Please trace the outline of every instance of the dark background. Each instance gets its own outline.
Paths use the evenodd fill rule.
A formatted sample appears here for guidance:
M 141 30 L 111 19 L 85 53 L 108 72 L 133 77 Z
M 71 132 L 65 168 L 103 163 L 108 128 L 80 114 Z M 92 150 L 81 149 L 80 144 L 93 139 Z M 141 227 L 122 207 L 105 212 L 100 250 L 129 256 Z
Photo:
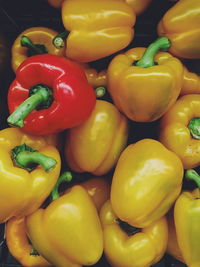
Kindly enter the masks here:
M 3 70 L 0 74 L 0 125 L 1 129 L 7 127 L 6 119 L 8 114 L 6 97 L 8 88 L 15 76 L 10 67 L 10 49 L 14 41 L 19 34 L 26 29 L 37 26 L 49 27 L 60 32 L 64 29 L 61 18 L 60 10 L 52 7 L 44 0 L 0 0 L 0 31 L 6 40 L 7 48 L 7 65 L 6 63 Z M 156 29 L 157 24 L 165 12 L 176 3 L 165 0 L 152 0 L 150 7 L 141 15 L 137 17 L 137 21 L 135 27 L 135 37 L 132 43 L 124 50 L 127 50 L 132 47 L 142 46 L 146 46 L 148 45 L 157 38 Z M 144 138 L 150 138 L 157 139 L 159 121 L 150 123 L 140 123 L 130 122 L 130 126 L 129 144 Z M 0 266 L 3 267 L 7 266 L 14 267 L 21 266 L 9 253 L 4 240 L 4 227 L 3 223 L 0 227 Z M 166 256 L 158 263 L 152 266 L 157 267 L 184 267 L 185 265 L 177 261 L 168 255 L 164 255 Z M 89 64 L 99 70 L 106 68 L 109 62 L 114 55 Z M 188 67 L 189 70 L 199 73 L 199 61 L 195 60 L 184 60 L 184 64 Z M 109 266 L 104 257 L 94 266 L 98 267 L 102 266 L 103 267 Z

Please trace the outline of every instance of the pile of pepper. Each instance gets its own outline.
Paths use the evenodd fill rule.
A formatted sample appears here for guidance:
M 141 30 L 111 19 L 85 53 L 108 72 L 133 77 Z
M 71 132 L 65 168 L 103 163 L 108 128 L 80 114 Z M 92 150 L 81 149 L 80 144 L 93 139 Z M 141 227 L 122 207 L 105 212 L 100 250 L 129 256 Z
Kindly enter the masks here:
M 10 253 L 23 267 L 39 267 L 52 266 L 57 267 L 104 266 L 109 264 L 114 267 L 149 267 L 159 262 L 167 254 L 190 267 L 200 267 L 200 177 L 199 173 L 200 159 L 200 79 L 198 74 L 190 71 L 185 62 L 200 59 L 200 29 L 199 25 L 200 13 L 200 0 L 181 0 L 172 2 L 157 24 L 155 40 L 147 46 L 139 47 L 134 44 L 138 18 L 151 7 L 153 0 L 47 0 L 46 4 L 59 12 L 63 30 L 59 32 L 44 25 L 31 27 L 20 32 L 11 45 L 9 65 L 13 78 L 7 86 L 4 101 L 7 107 L 6 118 L 6 126 L 0 130 L 0 224 L 5 224 L 5 243 Z M 144 130 L 152 128 L 156 135 L 144 134 Z M 101 59 L 107 62 L 100 66 Z M 5 63 L 2 59 L 0 71 Z M 136 131 L 139 137 L 133 136 Z

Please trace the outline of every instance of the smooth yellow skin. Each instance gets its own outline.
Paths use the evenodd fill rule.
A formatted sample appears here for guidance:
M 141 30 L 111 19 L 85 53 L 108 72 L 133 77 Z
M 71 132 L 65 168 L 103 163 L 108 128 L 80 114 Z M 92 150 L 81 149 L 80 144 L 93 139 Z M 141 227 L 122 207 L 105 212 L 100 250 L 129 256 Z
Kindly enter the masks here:
M 168 232 L 168 240 L 166 252 L 173 257 L 178 260 L 182 262 L 184 262 L 184 260 L 181 254 L 181 253 L 180 249 L 178 245 L 176 231 L 174 221 L 174 211 L 172 208 L 168 214 L 167 214 Z
M 41 44 L 45 46 L 49 54 L 52 54 L 60 56 L 64 56 L 65 52 L 65 47 L 61 48 L 57 48 L 53 45 L 52 41 L 55 36 L 59 33 L 49 28 L 43 27 L 31 27 L 33 28 L 29 28 L 21 33 L 16 39 L 13 44 L 11 50 L 11 65 L 14 72 L 16 72 L 16 71 L 19 66 L 28 56 L 27 54 L 28 48 L 21 46 L 20 40 L 21 40 L 22 35 L 24 35 L 28 37 L 35 44 Z
M 0 176 L 0 222 L 2 223 L 13 217 L 23 217 L 33 212 L 38 209 L 50 193 L 56 182 L 60 173 L 61 161 L 58 150 L 53 146 L 48 145 L 45 139 L 41 137 L 32 136 L 25 134 L 17 128 L 8 128 L 0 131 L 0 167 L 1 171 Z M 24 143 L 43 154 L 53 158 L 57 161 L 55 168 L 47 172 L 40 166 L 36 167 L 33 171 L 29 172 L 19 167 L 14 166 L 11 157 L 11 150 L 15 147 Z
M 66 40 L 66 56 L 79 62 L 90 62 L 110 55 L 126 47 L 132 40 L 134 36 L 134 32 L 133 28 L 136 18 L 134 11 L 127 3 L 121 1 L 111 0 L 103 0 L 99 1 L 89 0 L 81 1 L 83 0 L 68 0 L 63 2 L 62 7 L 62 21 L 65 28 L 70 32 Z
M 33 247 L 30 243 L 26 234 L 25 219 L 26 218 L 16 218 L 12 217 L 6 224 L 6 233 L 5 231 L 6 239 L 6 243 L 9 250 L 9 251 L 12 255 L 22 266 L 31 267 L 46 267 L 53 266 L 49 263 L 40 255 L 34 256 L 36 255 L 30 255 L 31 249 L 33 249 Z
M 200 267 L 200 248 L 199 244 L 200 236 L 199 226 L 200 216 L 200 198 L 199 200 L 200 195 L 199 188 L 191 193 L 186 191 L 181 194 L 177 200 L 175 204 L 174 213 L 174 217 L 178 244 L 185 262 L 188 267 Z
M 91 84 L 94 88 L 101 86 L 106 86 L 107 84 L 107 77 L 106 70 L 103 70 L 99 72 L 94 69 L 90 68 L 85 68 L 84 70 L 88 81 L 90 85 Z
M 103 206 L 100 212 L 100 217 L 103 229 L 104 241 L 104 251 L 105 255 L 112 267 L 148 267 L 157 262 L 161 259 L 164 254 L 166 250 L 168 235 L 168 231 L 166 218 L 163 217 L 150 225 L 150 226 L 144 228 L 139 232 L 129 237 L 125 231 L 123 231 L 116 220 L 117 218 L 112 209 L 109 199 Z
M 167 149 L 158 141 L 151 139 L 143 139 L 133 144 L 129 145 L 121 154 L 115 169 L 111 186 L 111 201 L 113 209 L 117 216 L 122 220 L 133 226 L 140 228 L 146 227 L 166 214 L 180 193 L 182 184 L 183 172 L 183 167 L 180 159 L 172 152 Z
M 133 9 L 136 14 L 137 15 L 138 15 L 145 11 L 145 10 L 150 4 L 152 0 L 120 0 L 118 1 L 123 1 L 130 5 Z M 64 0 L 48 0 L 48 3 L 51 5 L 56 8 L 61 8 L 62 6 L 62 2 L 63 4 Z M 77 0 L 73 0 L 75 1 Z M 85 0 L 81 0 L 83 1 Z
M 159 36 L 165 36 L 169 38 L 171 42 L 171 46 L 169 50 L 175 56 L 183 58 L 196 59 L 200 58 L 200 48 L 199 44 L 200 40 L 200 29 L 199 25 L 200 13 L 200 0 L 182 0 L 179 1 L 165 13 L 158 25 L 158 29 L 157 29 Z
M 200 165 L 200 160 L 199 156 L 200 150 L 200 140 L 193 138 L 188 127 L 190 120 L 196 117 L 200 117 L 200 94 L 189 94 L 179 98 L 173 106 L 163 117 L 160 122 L 160 133 L 159 140 L 169 149 L 176 153 L 182 161 L 184 168 L 188 169 L 196 167 Z
M 154 60 L 158 65 L 146 68 L 137 67 L 133 65 L 136 61 L 140 59 L 144 53 L 145 48 L 138 47 L 128 50 L 126 53 L 115 56 L 111 61 L 108 67 L 107 75 L 108 83 L 108 89 L 114 102 L 118 109 L 126 115 L 131 120 L 139 122 L 149 122 L 154 121 L 161 117 L 175 102 L 181 92 L 183 68 L 182 63 L 177 59 L 166 52 L 159 52 L 155 55 Z
M 106 101 L 102 100 L 97 100 L 96 105 L 91 114 L 89 118 L 83 123 L 79 126 L 71 129 L 67 132 L 65 150 L 65 157 L 67 162 L 71 169 L 77 172 L 88 172 L 92 173 L 96 175 L 103 175 L 110 171 L 116 164 L 121 152 L 122 152 L 126 145 L 128 136 L 128 121 L 117 109 L 114 105 Z
M 180 95 L 193 94 L 199 94 L 200 92 L 200 76 L 198 74 L 194 73 L 191 72 L 187 70 L 188 69 L 184 67 L 183 80 L 183 82 Z
M 106 179 L 106 177 L 93 177 L 88 180 L 79 184 L 85 188 L 92 199 L 96 207 L 98 212 L 99 212 L 103 204 L 109 199 L 110 195 L 110 184 Z
M 85 189 L 81 186 L 75 184 L 67 193 L 55 200 L 45 209 L 40 209 L 26 218 L 27 233 L 32 243 L 36 250 L 50 262 L 57 267 L 79 267 L 83 265 L 93 265 L 99 260 L 103 252 L 103 235 L 101 225 L 95 205 Z

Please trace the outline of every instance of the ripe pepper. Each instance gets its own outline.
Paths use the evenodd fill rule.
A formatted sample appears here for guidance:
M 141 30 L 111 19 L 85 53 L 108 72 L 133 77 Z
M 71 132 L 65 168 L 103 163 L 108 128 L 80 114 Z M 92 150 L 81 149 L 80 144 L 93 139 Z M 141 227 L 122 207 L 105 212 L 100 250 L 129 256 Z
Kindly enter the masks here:
M 196 94 L 189 94 L 179 98 L 175 104 L 171 108 L 163 117 L 160 122 L 160 133 L 159 140 L 169 149 L 178 155 L 182 162 L 185 169 L 192 168 L 196 167 L 200 165 L 200 160 L 199 156 L 200 148 L 200 137 L 199 133 L 200 117 L 200 95 Z
M 88 180 L 81 183 L 79 184 L 85 188 L 92 199 L 96 207 L 98 212 L 99 212 L 103 204 L 109 199 L 110 195 L 110 185 L 108 181 L 106 180 L 106 176 L 105 178 L 101 177 L 93 177 Z
M 188 71 L 186 67 L 184 67 L 183 77 L 183 81 L 180 95 L 191 94 L 199 94 L 200 92 L 200 76 L 198 74 Z
M 180 61 L 166 52 L 161 52 L 157 53 L 159 49 L 166 50 L 170 45 L 169 40 L 164 37 L 158 39 L 150 45 L 147 49 L 143 48 L 134 48 L 129 50 L 124 54 L 120 54 L 114 57 L 108 67 L 107 75 L 108 83 L 108 89 L 115 104 L 121 112 L 122 112 L 131 120 L 139 122 L 149 122 L 154 121 L 161 117 L 174 103 L 178 97 L 181 91 L 183 67 Z
M 167 149 L 158 141 L 151 139 L 143 139 L 128 146 L 121 154 L 116 166 L 113 177 L 111 187 L 111 201 L 113 209 L 117 216 L 122 220 L 133 226 L 141 228 L 146 227 L 166 214 L 180 193 L 182 184 L 183 172 L 183 167 L 181 161 L 176 154 Z
M 0 180 L 0 223 L 2 223 L 14 216 L 17 217 L 23 217 L 33 212 L 40 207 L 43 202 L 49 194 L 57 181 L 59 174 L 61 165 L 60 160 L 60 156 L 56 148 L 47 144 L 43 137 L 30 136 L 14 128 L 8 128 L 0 131 L 0 163 L 1 167 Z
M 168 240 L 166 252 L 173 257 L 178 260 L 184 263 L 184 260 L 181 253 L 180 249 L 178 245 L 176 231 L 174 221 L 174 210 L 173 207 L 167 215 L 168 231 Z
M 157 262 L 161 259 L 165 252 L 167 244 L 168 234 L 167 222 L 165 217 L 163 217 L 151 224 L 147 227 L 139 229 L 131 226 L 119 220 L 113 210 L 109 199 L 103 206 L 100 212 L 100 217 L 103 229 L 104 241 L 104 251 L 105 255 L 112 267 L 149 267 L 153 264 Z
M 60 48 L 56 48 L 51 41 L 55 38 L 54 37 L 59 33 L 49 28 L 43 27 L 34 27 L 27 29 L 24 31 L 17 37 L 12 46 L 11 55 L 12 56 L 11 61 L 12 68 L 15 73 L 17 69 L 22 62 L 28 57 L 37 54 L 43 54 L 47 53 L 56 55 L 60 56 L 64 56 L 65 51 L 65 47 Z
M 120 0 L 118 1 L 123 1 L 130 5 L 133 9 L 136 14 L 136 15 L 140 15 L 143 11 L 144 12 L 147 7 L 148 7 L 152 0 Z M 63 4 L 64 0 L 48 0 L 48 3 L 54 7 L 57 8 L 61 8 L 62 6 L 62 2 Z
M 79 65 L 66 58 L 48 54 L 33 56 L 27 59 L 21 64 L 16 73 L 16 78 L 10 85 L 8 93 L 8 104 L 10 113 L 12 113 L 7 120 L 9 124 L 20 127 L 27 133 L 38 135 L 45 135 L 60 132 L 67 128 L 74 127 L 85 121 L 92 111 L 95 105 L 96 99 L 93 88 L 90 86 L 82 69 Z
M 196 267 L 200 266 L 200 248 L 199 244 L 200 236 L 199 226 L 200 216 L 200 176 L 193 170 L 191 169 L 186 171 L 185 177 L 192 180 L 196 182 L 198 188 L 193 190 L 192 192 L 187 191 L 183 191 L 177 200 L 175 204 L 174 211 L 174 218 L 177 236 L 178 244 L 182 255 L 187 266 L 192 267 Z
M 51 264 L 47 262 L 47 260 L 36 252 L 27 237 L 25 227 L 25 218 L 16 218 L 12 217 L 6 224 L 6 230 L 5 234 L 7 247 L 8 247 L 9 251 L 14 258 L 23 266 L 30 267 L 47 267 L 52 266 Z
M 135 14 L 132 8 L 125 2 L 113 0 L 100 0 L 102 1 L 94 0 L 84 0 L 86 1 L 78 0 L 67 0 L 62 3 L 62 21 L 65 29 L 69 31 L 68 33 L 67 39 L 61 35 L 66 41 L 66 56 L 79 62 L 90 62 L 110 55 L 128 46 L 128 45 L 132 40 L 134 36 L 134 31 L 133 27 L 136 20 Z M 62 46 L 62 39 L 55 38 L 55 43 L 58 47 Z M 61 44 L 57 41 L 61 39 Z
M 16 260 L 20 262 L 23 266 L 30 267 L 40 267 L 53 266 L 49 263 L 40 255 L 36 251 L 28 239 L 26 232 L 25 222 L 25 218 L 11 218 L 6 225 L 6 241 L 9 251 Z M 106 179 L 102 177 L 94 177 L 84 182 L 79 184 L 86 189 L 88 193 L 91 197 L 99 213 L 101 207 L 105 202 L 109 198 L 110 186 Z M 66 190 L 66 194 L 69 192 Z
M 40 209 L 26 218 L 26 225 L 27 233 L 35 249 L 51 263 L 58 267 L 78 267 L 84 265 L 91 265 L 96 263 L 101 257 L 103 250 L 103 237 L 101 225 L 95 205 L 85 189 L 81 186 L 75 184 L 67 193 L 60 197 L 57 191 L 57 186 L 53 192 L 53 196 L 52 194 L 53 201 L 48 205 L 46 209 Z M 62 179 L 58 181 L 58 184 L 63 180 Z
M 65 158 L 67 163 L 71 169 L 77 172 L 88 172 L 92 173 L 96 175 L 102 175 L 107 173 L 115 166 L 120 154 L 126 146 L 128 135 L 128 121 L 117 109 L 114 105 L 106 101 L 102 100 L 97 100 L 96 105 L 89 118 L 85 122 L 78 126 L 68 130 L 66 134 L 65 153 Z
M 157 31 L 159 36 L 165 36 L 169 38 L 172 44 L 169 51 L 174 55 L 178 57 L 184 58 L 195 59 L 200 58 L 200 49 L 199 45 L 200 39 L 200 29 L 199 25 L 200 7 L 200 0 L 180 0 L 166 12 L 160 22 L 159 22 Z

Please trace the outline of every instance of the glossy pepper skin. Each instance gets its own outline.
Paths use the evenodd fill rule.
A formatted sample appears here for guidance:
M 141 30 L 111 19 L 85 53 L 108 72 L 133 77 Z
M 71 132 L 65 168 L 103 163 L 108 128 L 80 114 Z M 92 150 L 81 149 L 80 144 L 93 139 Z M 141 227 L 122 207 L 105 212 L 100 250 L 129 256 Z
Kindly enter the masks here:
M 88 180 L 81 183 L 80 182 L 80 186 L 82 186 L 85 188 L 92 199 L 96 207 L 98 212 L 99 212 L 104 203 L 109 199 L 110 195 L 110 184 L 106 179 L 108 178 L 104 177 L 93 177 L 89 179 Z
M 0 195 L 0 222 L 2 223 L 14 216 L 17 217 L 23 217 L 37 210 L 48 196 L 55 184 L 59 176 L 61 164 L 60 161 L 60 156 L 58 150 L 54 146 L 50 146 L 43 137 L 30 136 L 15 128 L 8 128 L 0 131 L 0 163 L 1 167 L 0 180 L 0 186 L 1 190 Z M 56 164 L 54 168 L 48 171 L 44 170 L 41 165 L 37 165 L 33 170 L 27 170 L 24 168 L 18 166 L 12 161 L 11 150 L 17 146 L 23 145 L 23 143 L 43 154 L 56 160 Z
M 11 59 L 11 65 L 14 72 L 16 72 L 17 69 L 22 62 L 30 55 L 41 53 L 47 53 L 56 55 L 60 56 L 64 56 L 65 52 L 65 47 L 60 48 L 56 48 L 53 44 L 52 41 L 54 37 L 59 33 L 47 27 L 31 27 L 33 28 L 29 28 L 24 31 L 17 37 L 12 46 L 11 51 L 12 58 Z M 21 40 L 23 36 L 24 36 L 28 37 L 33 44 L 40 47 L 41 51 L 37 51 L 32 47 L 23 46 L 21 42 Z
M 71 129 L 66 133 L 65 154 L 65 158 L 67 163 L 71 169 L 77 172 L 89 172 L 95 175 L 103 175 L 110 171 L 116 164 L 121 152 L 122 152 L 126 145 L 128 136 L 128 121 L 125 116 L 122 115 L 113 104 L 103 100 L 97 100 L 96 105 L 89 118 L 85 122 L 78 126 Z
M 12 255 L 22 266 L 31 267 L 46 267 L 53 266 L 45 260 L 41 255 L 35 254 L 34 255 L 34 250 L 32 245 L 30 243 L 26 234 L 25 219 L 26 218 L 16 218 L 12 217 L 6 224 L 6 234 L 5 232 L 6 239 L 6 243 L 9 250 L 9 251 Z
M 168 240 L 166 252 L 173 257 L 178 260 L 182 262 L 184 262 L 184 260 L 181 253 L 177 240 L 177 236 L 175 227 L 174 218 L 174 210 L 173 207 L 167 215 L 168 233 Z
M 126 3 L 122 1 L 110 0 L 109 1 L 105 0 L 97 1 L 99 0 L 84 0 L 86 1 L 78 0 L 68 0 L 63 2 L 62 7 L 62 20 L 64 28 L 70 32 L 66 40 L 66 56 L 79 62 L 90 62 L 110 55 L 126 47 L 132 40 L 134 36 L 134 31 L 133 27 L 135 23 L 136 17 L 132 8 Z
M 199 45 L 200 39 L 200 29 L 199 24 L 200 8 L 200 4 L 199 0 L 182 0 L 179 1 L 165 13 L 163 17 L 159 23 L 157 31 L 159 36 L 167 36 L 170 40 L 172 44 L 170 48 L 170 53 L 176 56 L 181 58 L 196 59 L 200 58 L 200 49 Z
M 21 64 L 16 73 L 16 77 L 9 87 L 8 96 L 8 104 L 10 113 L 14 113 L 8 117 L 8 123 L 22 128 L 25 132 L 36 135 L 45 135 L 60 132 L 65 129 L 76 126 L 85 121 L 89 116 L 95 105 L 96 99 L 94 91 L 88 82 L 84 72 L 79 65 L 66 58 L 48 54 L 43 54 L 30 57 Z M 24 105 L 20 111 L 19 106 Z
M 123 1 L 130 5 L 133 9 L 136 14 L 136 15 L 140 15 L 141 13 L 145 11 L 145 10 L 150 4 L 152 0 L 120 0 L 118 1 Z M 48 0 L 48 3 L 54 7 L 57 8 L 61 8 L 62 6 L 62 2 L 63 4 L 64 0 Z
M 167 244 L 168 235 L 168 231 L 167 222 L 165 217 L 163 217 L 151 224 L 147 227 L 141 229 L 135 228 L 132 234 L 126 232 L 121 228 L 117 217 L 112 208 L 109 199 L 101 209 L 100 213 L 100 217 L 103 229 L 104 241 L 104 251 L 105 255 L 112 267 L 148 267 L 157 262 L 161 259 L 165 252 Z
M 57 267 L 78 267 L 84 265 L 91 265 L 96 263 L 101 257 L 103 250 L 103 238 L 101 225 L 97 211 L 92 200 L 85 189 L 81 186 L 75 185 L 67 193 L 51 202 L 46 209 L 40 209 L 26 218 L 27 233 L 35 249 L 50 262 Z
M 183 77 L 183 81 L 181 90 L 180 95 L 193 94 L 199 94 L 200 92 L 200 76 L 198 74 L 191 72 L 185 67 L 184 68 Z
M 196 176 L 198 181 L 198 188 L 194 189 L 192 192 L 188 191 L 183 191 L 177 200 L 175 204 L 174 211 L 174 218 L 177 236 L 177 241 L 183 257 L 184 261 L 188 267 L 196 267 L 200 266 L 200 249 L 199 242 L 200 234 L 199 230 L 200 210 L 200 190 L 199 192 L 200 184 L 200 178 L 197 173 L 193 170 L 186 170 L 186 176 L 190 176 L 193 181 L 193 176 Z
M 131 120 L 139 122 L 150 122 L 159 119 L 174 103 L 178 97 L 181 91 L 183 67 L 180 61 L 166 52 L 157 52 L 153 58 L 146 60 L 145 64 L 137 65 L 140 60 L 143 60 L 147 51 L 152 51 L 156 52 L 155 48 L 159 48 L 157 45 L 169 47 L 170 43 L 167 39 L 158 39 L 147 48 L 133 48 L 122 54 L 115 56 L 111 61 L 108 67 L 107 75 L 108 83 L 108 90 L 117 108 L 127 116 Z M 154 50 L 150 50 L 152 46 Z
M 183 172 L 183 167 L 181 161 L 176 154 L 168 150 L 158 141 L 151 139 L 143 139 L 133 144 L 129 145 L 121 154 L 115 169 L 111 186 L 111 201 L 113 209 L 117 216 L 122 220 L 133 226 L 141 228 L 146 227 L 167 213 L 180 193 L 182 184 Z
M 172 151 L 177 154 L 182 161 L 184 169 L 193 168 L 199 166 L 200 162 L 199 156 L 200 148 L 200 143 L 198 131 L 198 126 L 200 114 L 200 95 L 196 94 L 189 94 L 179 98 L 175 104 L 171 108 L 163 117 L 160 122 L 160 134 L 159 139 L 166 147 Z

